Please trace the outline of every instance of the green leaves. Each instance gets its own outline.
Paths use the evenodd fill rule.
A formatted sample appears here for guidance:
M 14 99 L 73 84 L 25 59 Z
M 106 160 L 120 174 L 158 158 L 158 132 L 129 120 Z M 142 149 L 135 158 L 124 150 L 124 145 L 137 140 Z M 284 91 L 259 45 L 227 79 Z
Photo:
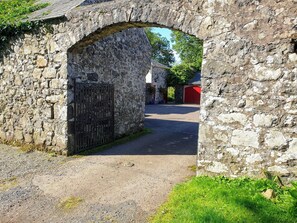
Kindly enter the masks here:
M 152 47 L 152 59 L 156 60 L 158 62 L 168 66 L 171 66 L 175 61 L 174 55 L 172 50 L 170 47 L 170 42 L 165 38 L 160 35 L 160 34 L 152 32 L 152 29 L 150 28 L 146 28 L 145 31 L 148 38 Z
M 33 22 L 24 21 L 27 17 L 28 14 L 39 9 L 46 7 L 49 4 L 35 4 L 36 0 L 2 0 L 0 3 L 0 50 L 3 50 L 5 44 L 12 36 L 16 36 L 22 32 L 31 30 L 38 26 L 39 23 Z
M 291 195 L 295 200 L 297 203 L 297 182 L 291 182 L 292 186 L 289 190 L 289 192 Z
M 173 45 L 173 49 L 180 55 L 181 63 L 173 66 L 171 70 L 171 73 L 168 78 L 168 85 L 171 86 L 182 85 L 187 84 L 190 79 L 194 77 L 195 73 L 201 70 L 202 61 L 203 57 L 203 42 L 195 37 L 186 34 L 178 31 L 173 31 L 172 36 Z
M 183 63 L 173 66 L 171 69 L 170 75 L 168 75 L 167 80 L 168 86 L 172 86 L 181 85 L 187 84 L 190 79 L 194 77 L 195 73 L 198 69 L 199 68 L 194 66 L 196 65 L 192 64 Z
M 182 32 L 177 31 L 173 31 L 172 34 L 173 48 L 179 55 L 181 59 L 182 63 L 189 64 L 190 64 L 200 70 L 201 68 L 203 53 L 203 41 L 193 36 L 188 35 Z

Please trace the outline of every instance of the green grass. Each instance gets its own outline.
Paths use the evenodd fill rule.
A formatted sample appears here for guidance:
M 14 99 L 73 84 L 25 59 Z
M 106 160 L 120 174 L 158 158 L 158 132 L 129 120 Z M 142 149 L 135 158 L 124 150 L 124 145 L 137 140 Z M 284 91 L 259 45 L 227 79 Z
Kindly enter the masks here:
M 15 177 L 11 177 L 11 178 L 0 180 L 0 192 L 5 191 L 6 191 L 17 186 L 18 185 L 17 180 L 17 178 Z
M 21 21 L 24 19 L 26 19 L 28 14 L 44 7 L 48 5 L 49 4 L 36 4 L 36 0 L 1 0 L 0 3 L 0 26 L 8 25 L 9 24 L 20 25 Z
M 297 206 L 296 201 L 290 194 L 288 188 L 283 188 L 279 186 L 274 182 L 270 180 L 262 179 L 255 180 L 247 178 L 231 179 L 220 177 L 212 178 L 204 177 L 196 177 L 185 183 L 176 186 L 170 195 L 168 201 L 160 207 L 156 214 L 151 219 L 152 223 L 208 223 L 274 223 L 297 223 Z M 263 197 L 261 193 L 267 189 L 273 189 L 276 194 L 276 198 L 269 200 Z
M 74 158 L 80 158 L 84 156 L 96 154 L 97 153 L 112 147 L 115 146 L 123 144 L 129 142 L 147 134 L 149 134 L 153 132 L 149 129 L 145 128 L 144 130 L 138 132 L 118 139 L 112 142 L 86 151 L 84 151 L 76 155 L 72 156 Z
M 173 87 L 168 87 L 168 100 L 169 102 L 173 102 L 175 99 L 175 88 Z
M 60 208 L 66 211 L 69 210 L 76 208 L 83 200 L 84 199 L 80 199 L 82 198 L 71 196 L 73 197 L 69 197 L 62 200 L 59 205 Z

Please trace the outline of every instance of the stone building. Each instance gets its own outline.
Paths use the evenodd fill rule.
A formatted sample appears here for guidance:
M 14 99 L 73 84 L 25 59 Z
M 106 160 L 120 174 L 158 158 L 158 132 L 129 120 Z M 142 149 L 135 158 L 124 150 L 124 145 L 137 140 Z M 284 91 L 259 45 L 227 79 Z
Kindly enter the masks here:
M 167 79 L 168 71 L 170 68 L 156 61 L 152 60 L 151 64 L 151 68 L 146 76 L 146 104 L 162 104 L 167 102 Z
M 78 7 L 84 0 L 51 0 L 50 6 L 31 15 L 30 20 L 43 20 L 46 25 L 42 26 L 34 32 L 22 34 L 12 37 L 6 50 L 0 54 L 0 138 L 6 140 L 20 140 L 24 142 L 32 142 L 65 154 L 71 153 L 72 113 L 72 88 L 70 62 L 71 55 L 112 34 L 132 27 L 159 26 L 176 29 L 195 36 L 204 42 L 204 59 L 202 69 L 202 92 L 197 165 L 199 174 L 237 176 L 246 175 L 259 176 L 264 170 L 291 179 L 296 179 L 297 171 L 297 57 L 297 0 L 267 1 L 245 0 L 116 0 Z M 93 80 L 97 77 L 87 70 L 86 76 Z M 102 129 L 107 128 L 104 123 Z M 122 76 L 116 72 L 119 78 Z
M 88 120 L 82 117 L 81 123 L 84 127 L 80 137 L 76 133 L 73 127 L 73 132 L 69 132 L 69 143 L 72 144 L 71 148 L 76 148 L 75 138 L 95 138 L 99 139 L 106 134 L 113 132 L 113 136 L 106 135 L 110 140 L 134 133 L 143 129 L 144 125 L 145 75 L 150 68 L 151 46 L 143 29 L 135 28 L 122 31 L 106 37 L 101 40 L 78 51 L 74 50 L 68 52 L 68 103 L 74 111 L 78 98 L 75 98 L 75 85 L 81 84 L 86 89 L 90 88 L 91 92 L 88 96 L 91 100 L 88 109 L 92 110 L 96 107 L 105 107 L 109 102 L 113 111 L 110 112 L 111 118 L 105 117 L 105 121 L 110 120 L 109 127 L 99 132 L 94 131 L 102 120 L 92 119 L 89 122 L 99 121 L 99 123 L 91 123 L 89 130 L 87 124 Z M 95 96 L 104 94 L 100 90 L 101 83 L 103 86 L 103 91 L 107 91 L 104 84 L 109 84 L 113 88 L 110 96 L 106 100 L 98 101 L 97 105 Z M 76 114 L 77 118 L 70 116 L 68 111 L 68 125 L 74 125 L 77 121 L 78 115 Z M 81 93 L 84 101 L 87 93 L 86 90 Z M 102 114 L 108 112 L 108 110 L 98 110 L 97 112 Z M 90 115 L 90 113 L 86 113 L 82 111 L 83 115 Z M 97 118 L 99 114 L 94 114 Z M 114 120 L 111 119 L 114 114 Z
M 1 77 L 1 103 L 7 105 L 14 103 L 14 113 L 12 117 L 7 107 L 1 113 L 1 119 L 0 138 L 6 140 L 15 140 L 27 143 L 35 143 L 49 150 L 70 154 L 110 141 L 116 138 L 136 132 L 142 129 L 144 120 L 145 82 L 145 77 L 151 66 L 151 46 L 143 29 L 131 28 L 111 35 L 78 50 L 69 50 L 67 54 L 68 64 L 61 64 L 59 54 L 49 58 L 48 52 L 42 52 L 30 45 L 30 36 L 27 40 L 28 44 L 17 57 L 28 58 L 24 60 L 7 60 L 5 64 L 5 71 Z M 27 72 L 16 73 L 15 76 L 10 76 L 9 69 L 18 70 L 23 66 L 27 68 Z M 57 70 L 64 66 L 68 73 L 67 79 L 63 80 Z M 65 143 L 59 135 L 68 135 L 68 150 L 59 150 L 66 147 Z M 66 96 L 68 106 L 64 106 L 61 102 Z M 103 123 L 105 128 L 95 131 Z M 98 99 L 98 95 L 107 98 Z M 38 113 L 35 106 L 39 106 Z M 56 49 L 53 44 L 53 53 Z M 103 107 L 99 111 L 97 107 Z M 67 125 L 63 121 L 68 121 Z M 22 89 L 19 93 L 18 88 Z M 108 95 L 104 94 L 109 91 Z

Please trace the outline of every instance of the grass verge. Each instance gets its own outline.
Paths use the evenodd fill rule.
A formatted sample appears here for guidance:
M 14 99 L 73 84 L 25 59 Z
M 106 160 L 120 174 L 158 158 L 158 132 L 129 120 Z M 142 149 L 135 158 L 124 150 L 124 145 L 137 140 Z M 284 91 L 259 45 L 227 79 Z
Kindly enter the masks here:
M 161 206 L 155 215 L 151 217 L 150 222 L 155 223 L 207 223 L 232 223 L 236 222 L 245 223 L 297 223 L 297 203 L 293 196 L 289 193 L 291 188 L 278 186 L 278 184 L 270 180 L 264 179 L 260 179 L 256 180 L 247 178 L 231 179 L 224 177 L 214 177 L 216 178 L 201 176 L 203 177 L 196 177 L 187 182 L 176 186 L 171 193 L 167 202 Z M 275 193 L 275 197 L 269 200 L 260 193 L 268 189 L 272 189 Z
M 125 136 L 114 141 L 110 143 L 97 147 L 96 148 L 85 151 L 82 152 L 77 155 L 71 156 L 74 158 L 79 158 L 83 156 L 92 155 L 107 149 L 112 147 L 115 146 L 123 144 L 134 140 L 142 136 L 152 133 L 153 132 L 149 129 L 145 128 L 144 130 L 138 132 L 131 135 Z

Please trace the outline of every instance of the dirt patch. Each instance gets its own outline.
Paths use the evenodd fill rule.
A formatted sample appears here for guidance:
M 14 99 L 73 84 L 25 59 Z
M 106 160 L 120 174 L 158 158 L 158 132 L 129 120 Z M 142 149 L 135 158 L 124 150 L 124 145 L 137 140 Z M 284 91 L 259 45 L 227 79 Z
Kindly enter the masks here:
M 153 133 L 125 144 L 114 147 L 96 155 L 82 156 L 75 158 L 69 158 L 60 156 L 54 157 L 49 154 L 38 152 L 24 153 L 15 148 L 0 145 L 0 179 L 5 190 L 0 190 L 0 222 L 90 222 L 146 222 L 148 217 L 153 213 L 155 209 L 165 201 L 168 194 L 174 185 L 195 174 L 192 167 L 196 162 L 197 136 L 197 124 L 195 118 L 199 111 L 192 111 L 188 113 L 174 114 L 174 120 L 163 120 L 151 113 L 145 124 L 153 129 Z M 186 121 L 180 121 L 183 115 Z

